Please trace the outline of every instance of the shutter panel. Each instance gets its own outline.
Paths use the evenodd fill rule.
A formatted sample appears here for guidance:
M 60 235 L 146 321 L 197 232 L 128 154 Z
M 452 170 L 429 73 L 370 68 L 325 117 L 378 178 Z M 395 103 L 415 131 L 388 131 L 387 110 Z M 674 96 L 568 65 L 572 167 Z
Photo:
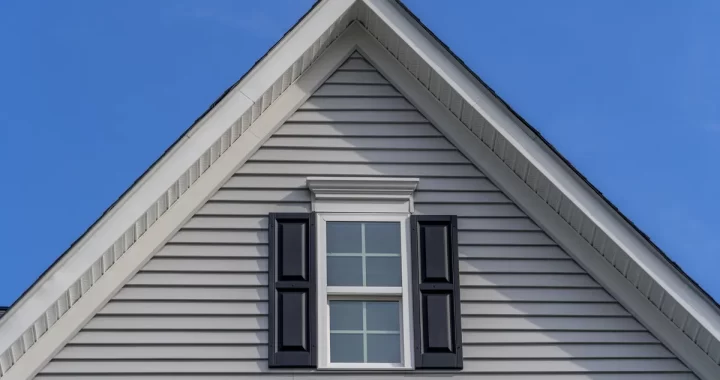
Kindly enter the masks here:
M 316 367 L 316 291 L 315 268 L 315 223 L 314 214 L 305 213 L 291 214 L 281 214 L 271 213 L 269 217 L 269 320 L 268 367 Z
M 413 280 L 413 305 L 415 357 L 415 369 L 462 369 L 462 350 L 460 316 L 460 303 L 457 236 L 457 216 L 411 216 L 411 240 Z

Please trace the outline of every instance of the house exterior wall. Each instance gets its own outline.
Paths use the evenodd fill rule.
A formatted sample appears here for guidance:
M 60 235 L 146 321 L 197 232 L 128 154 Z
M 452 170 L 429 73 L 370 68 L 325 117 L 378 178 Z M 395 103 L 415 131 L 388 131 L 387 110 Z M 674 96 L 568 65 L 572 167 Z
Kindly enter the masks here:
M 458 214 L 464 369 L 454 376 L 483 379 L 660 379 L 695 379 L 688 369 L 483 175 L 367 62 L 354 54 L 196 214 L 142 270 L 64 347 L 36 378 L 61 380 L 74 378 L 127 379 L 216 378 L 257 377 L 278 378 L 318 376 L 317 372 L 267 370 L 268 212 L 310 212 L 310 198 L 304 182 L 307 176 L 405 176 L 421 178 L 415 197 L 416 214 Z M 397 377 L 431 378 L 450 373 L 434 372 L 368 374 L 374 378 Z M 320 377 L 350 380 L 364 375 L 334 372 Z

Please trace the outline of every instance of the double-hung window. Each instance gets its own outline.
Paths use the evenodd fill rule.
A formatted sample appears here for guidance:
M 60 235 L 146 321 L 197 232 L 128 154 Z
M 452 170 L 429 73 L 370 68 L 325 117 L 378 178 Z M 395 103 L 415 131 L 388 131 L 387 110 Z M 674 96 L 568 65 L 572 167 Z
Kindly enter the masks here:
M 312 213 L 269 214 L 269 319 L 268 365 L 272 368 L 316 368 L 322 370 L 462 369 L 462 362 L 456 217 L 451 215 L 414 215 L 413 194 L 420 180 L 411 178 L 376 178 L 317 177 L 306 179 L 312 200 Z
M 317 217 L 318 291 L 319 350 L 318 355 L 320 368 L 410 368 L 412 364 L 411 355 L 411 311 L 409 291 L 408 228 L 408 214 L 348 214 L 319 213 Z

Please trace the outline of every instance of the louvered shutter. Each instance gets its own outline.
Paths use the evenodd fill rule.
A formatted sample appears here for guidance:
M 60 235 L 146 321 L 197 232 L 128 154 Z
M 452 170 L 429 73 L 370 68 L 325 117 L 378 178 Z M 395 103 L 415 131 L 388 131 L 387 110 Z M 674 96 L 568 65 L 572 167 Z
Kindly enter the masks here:
M 316 367 L 316 292 L 315 259 L 315 223 L 314 214 L 305 213 L 291 214 L 278 214 L 274 213 L 269 215 L 269 326 L 268 367 Z
M 457 235 L 457 216 L 411 216 L 411 239 L 413 282 L 415 369 L 462 369 L 462 354 L 460 306 Z

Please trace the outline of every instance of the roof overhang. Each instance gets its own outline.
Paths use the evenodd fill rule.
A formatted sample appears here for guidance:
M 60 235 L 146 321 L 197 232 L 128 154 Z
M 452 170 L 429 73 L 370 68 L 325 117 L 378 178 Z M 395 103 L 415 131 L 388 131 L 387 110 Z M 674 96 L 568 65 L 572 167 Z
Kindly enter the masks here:
M 345 57 L 357 48 L 421 110 L 449 139 L 655 335 L 702 379 L 720 379 L 720 314 L 717 306 L 573 169 L 571 165 L 490 90 L 400 4 L 383 0 L 322 0 L 144 176 L 0 319 L 0 375 L 12 379 L 30 379 L 67 341 L 152 255 L 274 130 Z
M 320 1 L 237 83 L 230 88 L 146 173 L 131 186 L 73 246 L 16 301 L 0 321 L 0 378 L 4 375 L 58 319 L 70 310 L 142 236 L 152 229 L 155 224 L 195 183 L 259 116 L 301 75 L 352 20 L 349 12 L 356 0 Z

